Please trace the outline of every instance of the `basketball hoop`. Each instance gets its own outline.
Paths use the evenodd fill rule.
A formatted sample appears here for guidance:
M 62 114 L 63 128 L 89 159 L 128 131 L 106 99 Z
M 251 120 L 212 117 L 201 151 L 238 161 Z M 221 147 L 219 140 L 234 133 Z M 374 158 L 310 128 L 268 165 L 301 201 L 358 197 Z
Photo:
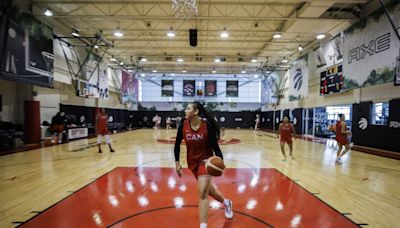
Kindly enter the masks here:
M 196 0 L 172 0 L 172 14 L 176 17 L 182 17 L 187 18 L 195 16 L 197 16 L 198 11 L 197 7 Z

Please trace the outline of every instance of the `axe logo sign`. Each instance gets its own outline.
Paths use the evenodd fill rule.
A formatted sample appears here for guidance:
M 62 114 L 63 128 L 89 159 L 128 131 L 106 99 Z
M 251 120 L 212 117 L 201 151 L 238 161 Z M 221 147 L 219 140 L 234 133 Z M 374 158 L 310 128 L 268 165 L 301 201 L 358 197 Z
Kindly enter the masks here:
M 386 33 L 386 34 L 380 36 L 366 44 L 363 44 L 359 47 L 354 48 L 350 50 L 348 56 L 349 56 L 348 63 L 350 64 L 354 61 L 358 61 L 364 59 L 367 55 L 371 56 L 375 54 L 389 49 L 390 47 L 390 33 Z

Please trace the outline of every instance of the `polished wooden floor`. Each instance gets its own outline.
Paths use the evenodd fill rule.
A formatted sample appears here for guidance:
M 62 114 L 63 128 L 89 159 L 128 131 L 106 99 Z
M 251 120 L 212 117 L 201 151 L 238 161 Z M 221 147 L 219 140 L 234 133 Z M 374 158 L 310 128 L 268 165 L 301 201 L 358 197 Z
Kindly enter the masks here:
M 367 224 L 371 227 L 398 227 L 400 219 L 400 161 L 352 151 L 345 157 L 342 165 L 335 165 L 336 144 L 330 140 L 326 145 L 298 139 L 294 141 L 294 160 L 282 161 L 278 140 L 270 133 L 263 132 L 255 134 L 250 130 L 226 130 L 224 139 L 229 142 L 232 138 L 241 139 L 240 143 L 224 145 L 220 146 L 225 156 L 225 163 L 230 168 L 275 168 L 311 192 L 328 204 L 357 223 Z M 108 148 L 103 146 L 104 154 L 98 154 L 95 139 L 76 141 L 66 144 L 13 154 L 0 156 L 0 227 L 12 227 L 19 224 L 14 222 L 23 222 L 61 200 L 100 176 L 117 167 L 174 167 L 173 144 L 161 143 L 156 139 L 172 140 L 175 135 L 176 131 L 172 130 L 165 130 L 143 129 L 112 135 L 113 142 L 116 153 L 108 153 Z

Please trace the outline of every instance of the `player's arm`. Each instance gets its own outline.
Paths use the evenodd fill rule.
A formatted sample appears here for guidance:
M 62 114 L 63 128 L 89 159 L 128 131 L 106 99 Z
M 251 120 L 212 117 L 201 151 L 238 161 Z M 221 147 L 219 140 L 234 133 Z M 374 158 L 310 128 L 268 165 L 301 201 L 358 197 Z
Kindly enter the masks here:
M 290 124 L 292 132 L 292 137 L 294 137 L 296 133 L 295 129 L 293 124 Z
M 95 120 L 95 131 L 97 132 L 99 129 L 98 128 L 99 114 L 97 114 Z
M 341 124 L 341 134 L 348 134 L 348 132 L 346 130 L 346 123 L 343 121 Z
M 280 123 L 279 126 L 277 134 L 277 137 L 278 139 L 281 132 L 281 129 L 282 123 Z
M 180 164 L 179 159 L 180 161 L 180 148 L 181 142 L 183 138 L 183 132 L 182 134 L 183 128 L 183 124 L 181 124 L 178 129 L 174 148 L 175 162 L 176 166 L 176 170 L 179 176 L 183 175 L 182 174 L 181 172 L 182 166 Z
M 220 148 L 218 144 L 217 139 L 216 132 L 213 126 L 207 122 L 207 126 L 208 136 L 211 147 L 213 150 L 216 156 L 221 157 L 219 158 L 223 159 L 223 156 Z

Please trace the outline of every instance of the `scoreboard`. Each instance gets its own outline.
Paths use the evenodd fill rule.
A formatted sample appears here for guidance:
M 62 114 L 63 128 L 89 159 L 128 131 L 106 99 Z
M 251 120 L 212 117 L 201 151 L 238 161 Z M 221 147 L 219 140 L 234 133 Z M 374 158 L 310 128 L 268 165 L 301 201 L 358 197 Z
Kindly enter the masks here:
M 330 67 L 325 71 L 321 72 L 320 85 L 320 95 L 324 95 L 336 93 L 341 92 L 343 89 L 343 72 L 342 65 L 337 65 Z

